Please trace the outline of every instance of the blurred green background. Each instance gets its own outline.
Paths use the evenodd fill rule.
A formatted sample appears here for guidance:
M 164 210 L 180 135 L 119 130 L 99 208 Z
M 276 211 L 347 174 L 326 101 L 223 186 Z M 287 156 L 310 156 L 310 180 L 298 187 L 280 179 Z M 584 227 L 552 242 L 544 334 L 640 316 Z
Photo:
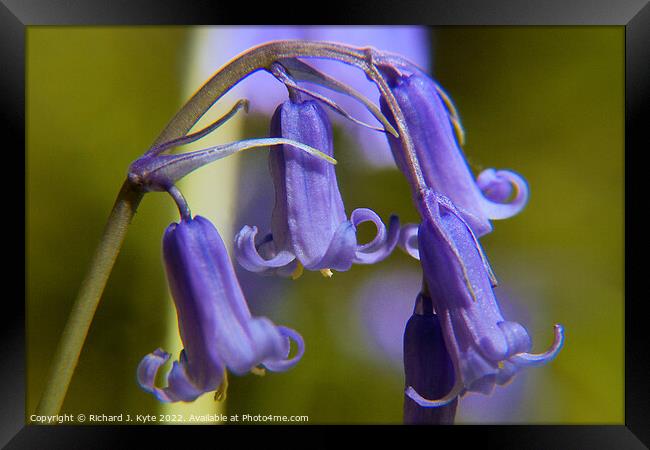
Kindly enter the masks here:
M 566 344 L 559 357 L 547 366 L 520 374 L 512 385 L 497 389 L 492 398 L 473 394 L 460 401 L 458 423 L 623 423 L 623 226 L 624 28 L 616 27 L 446 27 L 431 29 L 434 74 L 455 101 L 467 134 L 466 155 L 475 173 L 487 167 L 510 168 L 525 176 L 532 192 L 527 208 L 515 218 L 494 223 L 496 231 L 481 239 L 501 285 L 496 290 L 507 320 L 521 321 L 531 333 L 535 352 L 544 350 L 551 343 L 553 322 L 566 327 Z M 394 354 L 382 347 L 382 326 L 398 337 L 411 310 L 419 276 L 417 263 L 399 251 L 377 266 L 357 266 L 328 280 L 309 272 L 298 280 L 265 280 L 264 291 L 280 297 L 251 303 L 253 312 L 300 331 L 308 348 L 303 360 L 288 373 L 231 378 L 226 404 L 213 403 L 208 393 L 200 404 L 164 408 L 136 385 L 135 370 L 142 356 L 168 343 L 176 322 L 161 262 L 161 237 L 166 225 L 178 219 L 172 203 L 164 194 L 146 196 L 132 225 L 91 328 L 62 412 L 93 414 L 146 414 L 193 410 L 259 414 L 309 415 L 310 423 L 401 423 L 404 374 Z M 51 355 L 129 163 L 142 154 L 199 83 L 186 87 L 194 29 L 181 27 L 27 27 L 27 415 L 32 414 L 42 392 Z M 404 222 L 417 220 L 404 179 L 396 170 L 367 170 L 348 148 L 356 144 L 338 127 L 335 132 L 339 180 L 348 213 L 358 207 L 371 207 L 384 218 L 396 211 Z M 404 321 L 386 320 L 379 305 L 362 294 L 373 283 L 401 278 L 414 280 L 412 293 L 390 305 Z M 233 169 L 265 170 L 265 152 L 236 155 Z M 249 116 L 241 125 L 246 136 L 264 136 L 269 118 Z M 234 220 L 236 226 L 253 222 L 244 217 Z M 361 227 L 363 236 L 370 236 L 370 228 Z M 391 349 L 402 345 L 392 337 Z M 226 242 L 232 237 L 222 230 Z

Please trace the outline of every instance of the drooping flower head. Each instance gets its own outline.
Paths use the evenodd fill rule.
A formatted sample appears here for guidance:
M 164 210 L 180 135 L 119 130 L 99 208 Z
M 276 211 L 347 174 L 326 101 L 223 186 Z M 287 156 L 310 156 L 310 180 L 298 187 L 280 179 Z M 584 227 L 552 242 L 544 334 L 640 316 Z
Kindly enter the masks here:
M 459 137 L 462 133 L 455 109 L 448 97 L 435 81 L 420 71 L 415 69 L 410 76 L 389 71 L 387 75 L 391 89 L 402 111 L 427 186 L 448 197 L 461 212 L 477 237 L 483 236 L 492 230 L 490 219 L 505 219 L 518 213 L 527 204 L 528 190 L 525 180 L 512 171 L 488 169 L 480 173 L 476 182 L 469 168 L 459 144 Z M 403 171 L 408 172 L 399 141 L 393 136 L 387 134 L 397 166 Z M 382 98 L 382 110 L 389 119 L 393 120 L 386 104 Z
M 407 389 L 410 387 L 427 398 L 440 398 L 450 391 L 454 384 L 454 368 L 445 344 L 438 316 L 434 313 L 432 302 L 426 293 L 420 293 L 417 297 L 413 314 L 407 323 L 404 333 L 404 362 L 405 382 Z M 404 400 L 404 424 L 453 424 L 458 402 L 454 400 L 449 404 L 436 408 L 427 408 L 419 405 L 406 394 Z
M 155 378 L 160 367 L 171 357 L 160 348 L 144 357 L 138 368 L 137 377 L 141 387 L 162 402 L 192 401 L 204 393 L 217 390 L 224 381 L 226 368 L 238 375 L 243 375 L 261 365 L 272 371 L 284 371 L 296 364 L 304 354 L 304 344 L 300 334 L 288 328 L 275 325 L 266 317 L 253 317 L 249 310 L 222 240 L 213 224 L 201 216 L 186 218 L 169 226 L 163 238 L 163 251 L 167 275 L 178 316 L 179 329 L 184 348 L 167 377 L 168 387 L 160 388 L 155 386 Z M 289 338 L 297 342 L 298 350 L 294 358 L 288 359 L 290 348 Z
M 378 215 L 369 209 L 361 208 L 354 210 L 348 221 L 337 182 L 334 166 L 303 154 L 293 146 L 284 145 L 277 149 L 271 150 L 269 156 L 269 166 L 275 189 L 275 204 L 272 217 L 271 232 L 256 245 L 255 240 L 258 231 L 256 227 L 245 226 L 237 235 L 235 244 L 238 262 L 248 270 L 255 272 L 275 271 L 286 276 L 303 267 L 310 270 L 349 270 L 353 263 L 370 264 L 380 261 L 389 255 L 396 245 L 399 234 L 399 223 L 397 217 L 392 216 L 388 231 Z M 280 105 L 272 118 L 271 135 L 291 139 L 319 149 L 329 156 L 333 156 L 332 129 L 326 113 L 318 103 L 312 100 L 302 101 L 297 93 L 292 99 Z M 368 244 L 357 244 L 356 227 L 367 220 L 373 222 L 378 230 L 376 237 Z
M 454 364 L 456 378 L 454 387 L 450 393 L 438 400 L 427 400 L 411 387 L 406 393 L 421 406 L 439 406 L 449 403 L 460 394 L 471 392 L 490 393 L 496 384 L 502 385 L 508 382 L 521 367 L 542 365 L 555 358 L 563 344 L 563 327 L 555 324 L 555 337 L 553 345 L 547 352 L 540 354 L 531 354 L 531 340 L 523 326 L 516 322 L 506 321 L 501 314 L 493 289 L 496 283 L 488 262 L 471 228 L 449 199 L 429 189 L 424 191 L 418 201 L 418 207 L 423 220 L 418 233 L 419 251 L 426 284 L 435 312 L 439 316 L 445 342 Z

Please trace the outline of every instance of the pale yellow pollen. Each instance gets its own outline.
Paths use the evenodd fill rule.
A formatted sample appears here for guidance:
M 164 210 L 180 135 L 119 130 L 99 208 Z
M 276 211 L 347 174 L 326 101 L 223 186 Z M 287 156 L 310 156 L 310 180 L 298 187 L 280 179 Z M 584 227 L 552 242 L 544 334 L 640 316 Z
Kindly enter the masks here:
M 254 367 L 251 369 L 251 373 L 257 376 L 264 376 L 266 373 L 265 369 L 260 367 Z
M 304 271 L 304 266 L 299 262 L 297 262 L 297 265 L 295 269 L 292 273 L 291 276 L 292 280 L 296 280 L 301 277 Z
M 331 269 L 321 269 L 320 272 L 323 276 L 323 277 L 330 278 L 333 276 L 333 271 L 332 273 Z
M 214 400 L 220 402 L 226 399 L 228 387 L 228 375 L 226 370 L 224 370 L 224 375 L 222 383 L 220 384 L 215 393 Z

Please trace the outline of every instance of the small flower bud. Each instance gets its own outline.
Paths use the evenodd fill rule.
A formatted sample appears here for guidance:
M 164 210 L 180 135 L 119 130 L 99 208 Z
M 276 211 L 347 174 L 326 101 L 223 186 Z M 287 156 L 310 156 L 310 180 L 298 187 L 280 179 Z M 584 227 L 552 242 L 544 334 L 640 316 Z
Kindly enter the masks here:
M 454 368 L 445 344 L 439 320 L 437 316 L 433 311 L 432 301 L 426 294 L 420 293 L 417 298 L 413 314 L 407 323 L 404 335 L 404 363 L 406 388 L 411 387 L 426 398 L 441 398 L 452 389 L 454 382 Z M 458 402 L 457 398 L 447 405 L 437 408 L 427 408 L 419 405 L 405 393 L 404 402 L 404 424 L 453 424 Z

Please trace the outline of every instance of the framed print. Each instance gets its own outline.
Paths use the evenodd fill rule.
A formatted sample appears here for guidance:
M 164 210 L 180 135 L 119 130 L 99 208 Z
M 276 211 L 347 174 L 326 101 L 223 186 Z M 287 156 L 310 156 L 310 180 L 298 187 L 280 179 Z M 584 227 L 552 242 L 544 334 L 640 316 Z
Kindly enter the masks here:
M 487 5 L 378 5 L 372 10 L 328 8 L 322 24 L 240 25 L 239 9 L 231 5 L 219 15 L 202 1 L 190 8 L 175 2 L 2 2 L 0 47 L 8 64 L 2 76 L 5 135 L 15 141 L 5 152 L 24 164 L 25 201 L 6 210 L 24 212 L 25 264 L 25 295 L 12 295 L 4 333 L 5 367 L 2 444 L 10 448 L 99 448 L 140 433 L 165 439 L 171 433 L 243 433 L 251 424 L 259 433 L 282 433 L 286 426 L 326 436 L 331 428 L 396 434 L 438 432 L 455 439 L 497 440 L 507 448 L 644 448 L 650 441 L 647 424 L 648 386 L 640 295 L 631 295 L 639 281 L 629 271 L 642 218 L 632 218 L 644 140 L 642 113 L 648 102 L 648 7 L 644 1 L 580 3 L 493 2 Z

